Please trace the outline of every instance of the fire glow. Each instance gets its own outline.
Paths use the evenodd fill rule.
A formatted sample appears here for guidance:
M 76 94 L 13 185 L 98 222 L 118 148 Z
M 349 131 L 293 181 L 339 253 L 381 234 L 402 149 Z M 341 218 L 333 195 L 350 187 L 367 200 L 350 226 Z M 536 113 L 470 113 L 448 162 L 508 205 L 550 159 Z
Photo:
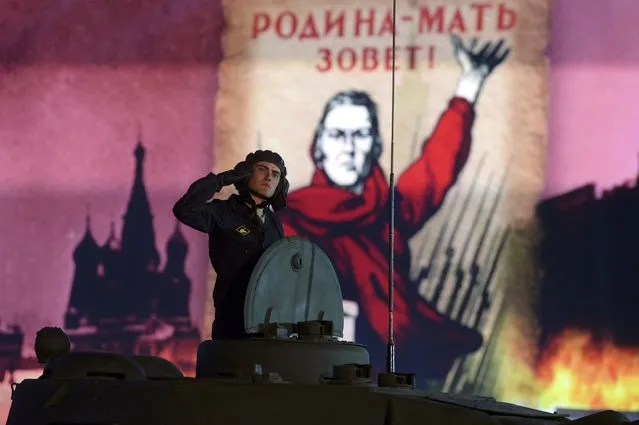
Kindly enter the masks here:
M 557 407 L 576 409 L 609 409 L 631 411 L 639 411 L 639 348 L 619 348 L 610 341 L 594 341 L 590 333 L 571 330 L 563 333 L 553 340 L 548 349 L 541 357 L 535 372 L 540 393 L 538 403 L 545 409 L 553 409 Z

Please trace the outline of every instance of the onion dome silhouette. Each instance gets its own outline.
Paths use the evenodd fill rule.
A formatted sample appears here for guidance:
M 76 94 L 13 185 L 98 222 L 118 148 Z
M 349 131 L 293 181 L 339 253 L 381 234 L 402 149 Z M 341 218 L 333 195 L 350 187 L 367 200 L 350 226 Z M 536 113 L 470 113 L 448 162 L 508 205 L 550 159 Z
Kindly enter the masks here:
M 110 227 L 110 231 L 106 241 L 102 247 L 103 250 L 107 253 L 115 252 L 119 251 L 121 247 L 120 242 L 116 235 L 115 226 L 115 222 L 111 220 Z
M 101 250 L 92 234 L 91 229 L 91 220 L 90 215 L 87 214 L 85 232 L 83 237 L 76 247 L 73 253 L 73 257 L 76 263 L 79 262 L 84 262 L 90 259 L 99 259 L 101 252 Z
M 186 240 L 180 229 L 180 225 L 176 220 L 174 230 L 167 242 L 166 249 L 167 255 L 168 257 L 180 262 L 184 261 L 188 253 L 188 245 Z

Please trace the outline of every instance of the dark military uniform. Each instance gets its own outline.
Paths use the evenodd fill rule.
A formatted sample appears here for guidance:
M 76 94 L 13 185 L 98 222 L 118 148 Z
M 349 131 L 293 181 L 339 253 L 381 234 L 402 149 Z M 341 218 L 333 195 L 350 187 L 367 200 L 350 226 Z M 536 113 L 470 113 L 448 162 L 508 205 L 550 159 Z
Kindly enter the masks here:
M 248 283 L 253 270 L 262 253 L 271 245 L 285 236 L 279 219 L 268 207 L 264 207 L 264 223 L 257 215 L 257 207 L 247 191 L 232 195 L 228 200 L 217 200 L 206 202 L 224 186 L 223 182 L 219 175 L 211 173 L 192 184 L 186 193 L 174 206 L 173 213 L 180 222 L 199 231 L 209 234 L 209 254 L 212 265 L 217 274 L 213 297 L 215 309 L 215 318 L 211 336 L 216 339 L 231 339 L 244 337 L 244 301 Z

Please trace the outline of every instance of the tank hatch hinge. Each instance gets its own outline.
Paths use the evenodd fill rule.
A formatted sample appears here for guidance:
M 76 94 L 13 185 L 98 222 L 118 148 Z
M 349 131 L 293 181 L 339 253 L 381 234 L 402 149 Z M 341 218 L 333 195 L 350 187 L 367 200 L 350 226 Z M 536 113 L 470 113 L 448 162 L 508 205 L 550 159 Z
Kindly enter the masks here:
M 294 334 L 295 328 L 294 324 L 282 323 L 265 323 L 259 325 L 258 334 L 260 337 L 268 339 L 288 339 Z
M 296 326 L 297 334 L 300 339 L 327 340 L 331 340 L 335 339 L 333 336 L 333 322 L 325 320 L 314 320 L 312 321 L 298 322 Z

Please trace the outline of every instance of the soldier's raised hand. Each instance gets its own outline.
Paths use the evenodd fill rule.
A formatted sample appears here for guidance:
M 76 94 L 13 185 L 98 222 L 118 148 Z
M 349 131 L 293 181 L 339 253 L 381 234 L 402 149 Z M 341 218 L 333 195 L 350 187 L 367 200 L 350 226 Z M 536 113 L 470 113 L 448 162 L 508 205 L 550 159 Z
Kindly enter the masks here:
M 223 185 L 231 185 L 239 183 L 242 181 L 251 177 L 253 171 L 251 165 L 245 162 L 246 161 L 241 161 L 231 170 L 220 173 L 220 177 Z
M 458 35 L 452 34 L 451 41 L 454 47 L 454 55 L 456 60 L 462 69 L 462 73 L 478 73 L 485 77 L 496 67 L 502 63 L 507 58 L 510 53 L 510 48 L 505 46 L 505 39 L 500 39 L 495 42 L 486 42 L 481 48 L 477 48 L 478 38 L 473 38 L 466 46 Z
M 510 48 L 507 47 L 503 38 L 493 42 L 484 43 L 481 47 L 477 47 L 478 43 L 478 39 L 474 38 L 466 45 L 458 35 L 452 34 L 451 40 L 454 50 L 454 56 L 462 71 L 456 94 L 456 95 L 465 98 L 473 104 L 477 98 L 485 80 L 495 68 L 505 61 L 510 53 Z

